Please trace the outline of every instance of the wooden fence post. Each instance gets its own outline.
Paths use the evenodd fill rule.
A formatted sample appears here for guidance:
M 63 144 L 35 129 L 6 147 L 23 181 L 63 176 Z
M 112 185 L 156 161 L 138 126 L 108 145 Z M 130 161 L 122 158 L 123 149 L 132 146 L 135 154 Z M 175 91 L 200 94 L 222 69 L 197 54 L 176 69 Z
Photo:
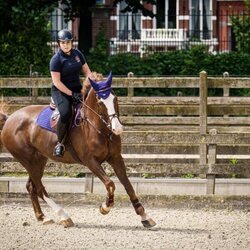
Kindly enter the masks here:
M 38 88 L 34 86 L 33 86 L 31 90 L 32 102 L 33 104 L 37 103 L 38 93 Z M 34 74 L 33 76 L 32 72 L 29 73 L 31 74 L 30 77 L 35 77 L 38 75 Z
M 32 101 L 34 104 L 37 103 L 38 93 L 38 88 L 34 88 L 33 86 L 32 91 Z
M 130 86 L 130 82 L 128 82 L 129 87 L 128 88 L 128 94 L 127 92 L 128 97 L 133 97 L 134 95 L 134 88 Z M 134 76 L 134 73 L 133 72 L 129 72 L 127 75 L 128 78 L 130 78 Z
M 215 176 L 214 170 L 213 168 L 216 162 L 217 150 L 217 145 L 215 144 L 209 144 L 208 147 L 208 171 L 206 176 L 207 180 L 207 188 L 206 193 L 207 195 L 211 195 L 215 194 L 215 180 L 216 174 Z M 217 130 L 215 129 L 211 129 L 209 132 L 210 135 L 215 136 L 217 135 Z
M 203 72 L 200 72 L 200 92 L 199 90 L 200 98 L 200 106 L 199 110 L 200 122 L 200 135 L 206 135 L 207 133 L 207 74 L 205 71 L 201 71 Z M 205 144 L 200 144 L 200 164 L 207 164 L 207 145 Z
M 230 93 L 230 88 L 226 87 L 224 87 L 223 90 L 223 97 L 229 97 Z M 228 78 L 229 77 L 229 73 L 228 72 L 224 72 L 223 74 L 223 78 Z M 229 116 L 224 114 L 224 117 L 228 117 Z
M 224 97 L 228 97 L 230 94 L 230 89 L 228 87 L 224 87 L 223 90 L 223 95 Z M 223 74 L 223 78 L 228 78 L 229 77 L 229 73 L 228 72 L 224 72 Z

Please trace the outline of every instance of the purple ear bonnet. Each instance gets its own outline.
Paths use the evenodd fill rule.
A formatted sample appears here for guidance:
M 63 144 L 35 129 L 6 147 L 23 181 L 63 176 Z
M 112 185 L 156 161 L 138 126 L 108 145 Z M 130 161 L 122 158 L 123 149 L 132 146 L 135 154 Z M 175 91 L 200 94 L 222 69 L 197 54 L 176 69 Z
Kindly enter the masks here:
M 89 78 L 90 83 L 91 85 L 94 89 L 99 98 L 105 99 L 108 98 L 111 92 L 112 76 L 112 72 L 110 72 L 108 77 L 105 81 L 101 81 L 96 83 L 96 82 Z

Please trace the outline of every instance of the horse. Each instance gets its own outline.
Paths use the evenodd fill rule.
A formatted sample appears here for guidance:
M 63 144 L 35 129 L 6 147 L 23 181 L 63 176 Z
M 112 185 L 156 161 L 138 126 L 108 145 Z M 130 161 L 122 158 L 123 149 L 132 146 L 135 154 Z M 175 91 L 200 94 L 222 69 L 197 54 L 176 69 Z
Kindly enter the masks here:
M 65 210 L 50 197 L 42 183 L 42 179 L 47 160 L 52 159 L 53 161 L 73 164 L 74 163 L 80 163 L 85 166 L 96 176 L 102 181 L 106 188 L 107 192 L 106 200 L 100 205 L 99 210 L 103 215 L 108 214 L 114 204 L 114 197 L 115 187 L 114 183 L 105 172 L 102 166 L 103 161 L 110 164 L 119 180 L 124 187 L 128 195 L 137 215 L 141 215 L 141 222 L 144 227 L 152 227 L 156 225 L 155 221 L 145 212 L 145 208 L 140 201 L 128 177 L 127 177 L 125 164 L 121 154 L 121 135 L 123 131 L 123 127 L 119 119 L 119 113 L 118 100 L 111 87 L 112 81 L 111 72 L 106 80 L 99 81 L 87 79 L 91 84 L 90 89 L 84 101 L 81 102 L 80 112 L 81 116 L 81 121 L 78 126 L 72 127 L 68 133 L 68 138 L 65 144 L 66 149 L 63 157 L 59 157 L 53 156 L 53 148 L 57 142 L 57 138 L 56 134 L 41 127 L 37 124 L 37 116 L 49 105 L 30 105 L 16 111 L 9 116 L 0 112 L 0 124 L 2 124 L 1 140 L 0 141 L 11 154 L 28 172 L 28 178 L 26 186 L 32 204 L 36 219 L 44 224 L 55 223 L 52 219 L 46 217 L 40 208 L 39 198 L 48 204 L 60 219 L 59 223 L 66 227 L 73 227 L 74 223 Z

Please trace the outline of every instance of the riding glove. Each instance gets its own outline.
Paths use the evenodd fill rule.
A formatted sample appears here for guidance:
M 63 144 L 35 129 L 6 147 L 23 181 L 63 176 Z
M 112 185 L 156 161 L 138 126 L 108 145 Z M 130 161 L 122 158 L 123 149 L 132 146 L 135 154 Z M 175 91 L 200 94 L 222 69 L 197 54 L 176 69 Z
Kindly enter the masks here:
M 77 103 L 82 102 L 83 98 L 83 97 L 81 93 L 74 92 L 73 91 L 72 96 L 73 103 Z

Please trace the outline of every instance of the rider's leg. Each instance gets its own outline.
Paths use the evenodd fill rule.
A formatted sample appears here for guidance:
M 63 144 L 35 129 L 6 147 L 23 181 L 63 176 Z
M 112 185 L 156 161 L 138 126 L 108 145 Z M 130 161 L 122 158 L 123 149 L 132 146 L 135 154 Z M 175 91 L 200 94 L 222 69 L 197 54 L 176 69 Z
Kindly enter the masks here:
M 62 93 L 58 90 L 54 88 L 54 90 L 52 87 L 52 96 L 55 102 L 60 114 L 60 118 L 57 125 L 57 128 L 58 142 L 54 149 L 53 154 L 53 155 L 57 156 L 62 157 L 64 152 L 65 147 L 64 146 L 64 142 L 69 126 L 72 115 L 72 102 L 71 97 L 66 95 Z
M 64 143 L 67 132 L 69 125 L 68 127 L 68 122 L 66 123 L 61 122 L 61 119 L 59 119 L 57 126 L 57 130 L 58 142 L 55 147 L 53 153 L 54 156 L 63 156 L 63 154 L 65 150 Z

